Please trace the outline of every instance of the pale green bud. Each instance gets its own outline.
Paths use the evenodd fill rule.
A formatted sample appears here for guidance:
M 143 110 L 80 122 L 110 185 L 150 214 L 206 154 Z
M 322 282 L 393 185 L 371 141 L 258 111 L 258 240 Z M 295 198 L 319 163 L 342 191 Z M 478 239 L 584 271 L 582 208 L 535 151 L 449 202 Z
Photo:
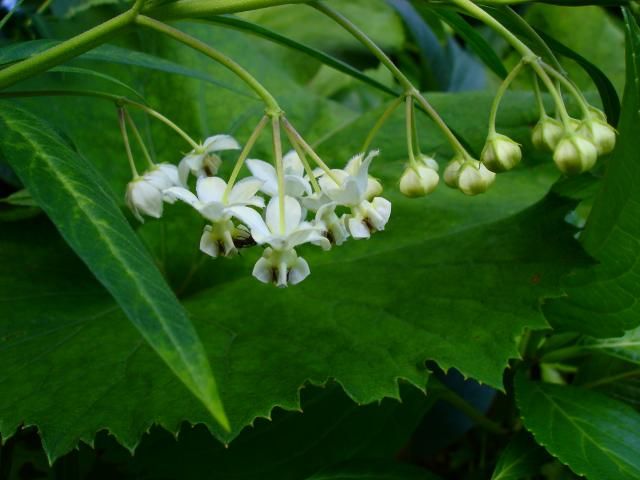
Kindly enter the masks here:
M 465 162 L 460 168 L 458 176 L 458 188 L 467 195 L 476 195 L 485 192 L 494 182 L 496 174 L 490 171 L 480 162 L 473 160 Z
M 554 152 L 553 157 L 554 161 L 559 169 L 564 173 L 568 175 L 580 174 L 591 169 L 595 164 L 598 155 L 596 147 L 590 140 L 579 134 L 573 133 L 564 137 L 558 144 Z
M 464 163 L 464 159 L 462 157 L 456 156 L 449 162 L 445 168 L 443 176 L 446 185 L 452 188 L 458 188 L 458 178 L 460 169 Z
M 616 130 L 604 121 L 594 117 L 584 120 L 577 132 L 591 141 L 595 145 L 599 155 L 603 155 L 609 153 L 614 149 L 616 142 Z
M 427 168 L 434 170 L 437 172 L 439 171 L 439 165 L 437 161 L 432 157 L 422 153 L 420 154 L 419 154 L 417 159 L 419 163 L 424 163 Z
M 532 142 L 537 149 L 553 151 L 564 134 L 564 129 L 559 121 L 546 116 L 541 118 L 534 128 L 532 134 Z
M 604 122 L 608 121 L 607 120 L 606 114 L 601 110 L 595 107 L 589 105 L 588 109 L 592 117 L 594 117 Z
M 404 172 L 400 180 L 400 191 L 405 195 L 412 198 L 425 196 L 434 191 L 438 184 L 439 180 L 439 175 L 434 169 L 421 165 L 415 167 L 409 166 Z
M 508 137 L 504 135 L 495 133 L 490 135 L 481 154 L 481 160 L 487 169 L 493 172 L 498 173 L 510 170 L 520 162 L 522 157 L 522 153 L 519 145 Z

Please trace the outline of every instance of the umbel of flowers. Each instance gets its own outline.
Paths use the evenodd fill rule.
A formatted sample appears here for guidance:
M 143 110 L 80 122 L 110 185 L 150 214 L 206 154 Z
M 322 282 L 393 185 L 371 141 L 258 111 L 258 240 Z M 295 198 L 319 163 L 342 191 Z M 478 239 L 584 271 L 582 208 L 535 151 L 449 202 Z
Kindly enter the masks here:
M 196 210 L 206 221 L 199 248 L 211 257 L 234 256 L 241 248 L 262 247 L 263 253 L 253 269 L 253 275 L 262 282 L 284 286 L 298 283 L 310 274 L 309 264 L 298 254 L 298 246 L 309 244 L 328 250 L 350 239 L 365 239 L 385 228 L 391 214 L 391 203 L 382 196 L 382 185 L 369 175 L 369 166 L 379 152 L 368 149 L 376 134 L 397 107 L 405 105 L 406 135 L 408 163 L 399 175 L 399 190 L 408 197 L 424 197 L 435 190 L 442 174 L 445 184 L 467 195 L 476 195 L 487 191 L 494 182 L 497 174 L 511 170 L 521 162 L 521 146 L 496 128 L 496 119 L 502 98 L 514 80 L 525 71 L 531 73 L 541 116 L 531 133 L 535 148 L 549 150 L 557 167 L 567 175 L 580 174 L 594 167 L 598 157 L 613 151 L 617 133 L 607 122 L 604 113 L 589 104 L 581 92 L 559 67 L 550 66 L 487 12 L 470 0 L 450 0 L 460 9 L 484 22 L 505 37 L 522 58 L 499 86 L 491 108 L 486 142 L 479 156 L 474 156 L 423 96 L 377 45 L 343 15 L 319 1 L 311 5 L 333 19 L 365 45 L 394 76 L 403 90 L 387 108 L 371 130 L 358 154 L 341 168 L 330 168 L 286 119 L 276 100 L 269 91 L 236 62 L 206 44 L 152 18 L 139 16 L 135 22 L 169 36 L 197 50 L 233 71 L 265 102 L 265 114 L 243 147 L 230 135 L 214 135 L 199 144 L 165 117 L 143 105 L 129 102 L 170 126 L 192 146 L 191 150 L 177 165 L 153 163 L 132 120 L 120 103 L 120 124 L 133 176 L 127 188 L 126 199 L 135 216 L 142 221 L 143 215 L 160 218 L 165 203 L 185 202 Z M 452 154 L 442 173 L 434 157 L 421 152 L 416 119 L 416 107 L 428 115 L 450 145 Z M 272 163 L 249 157 L 255 142 L 269 123 L 272 131 L 273 147 Z M 127 136 L 127 123 L 137 139 L 150 167 L 141 175 L 137 173 Z M 218 175 L 221 159 L 218 152 L 237 149 L 240 153 L 228 180 Z M 564 92 L 574 97 L 582 118 L 571 118 L 564 102 Z M 553 100 L 554 111 L 550 116 L 544 106 L 539 81 Z M 282 130 L 294 149 L 283 155 Z
M 140 176 L 135 169 L 128 141 L 125 118 L 138 137 L 135 125 L 125 112 L 121 110 L 121 126 L 134 177 L 127 187 L 127 202 L 137 218 L 142 221 L 144 215 L 160 218 L 164 203 L 184 202 L 194 208 L 206 222 L 200 241 L 200 250 L 211 257 L 233 257 L 242 248 L 254 247 L 263 249 L 262 255 L 253 268 L 253 276 L 262 282 L 283 287 L 301 282 L 310 274 L 310 266 L 298 253 L 297 248 L 306 243 L 328 250 L 350 239 L 367 239 L 374 233 L 385 228 L 391 213 L 391 203 L 381 196 L 382 185 L 369 175 L 369 166 L 379 152 L 360 153 L 349 160 L 343 169 L 330 169 L 283 116 L 262 117 L 243 149 L 230 135 L 215 135 L 196 145 L 177 165 L 152 163 L 149 157 L 150 168 Z M 272 127 L 274 164 L 261 160 L 247 158 L 258 137 L 270 121 Z M 224 150 L 241 150 L 228 181 L 217 174 L 221 161 L 218 153 Z M 282 155 L 281 131 L 283 127 L 294 150 Z M 244 166 L 249 175 L 239 178 Z M 316 169 L 311 168 L 307 156 L 315 163 Z

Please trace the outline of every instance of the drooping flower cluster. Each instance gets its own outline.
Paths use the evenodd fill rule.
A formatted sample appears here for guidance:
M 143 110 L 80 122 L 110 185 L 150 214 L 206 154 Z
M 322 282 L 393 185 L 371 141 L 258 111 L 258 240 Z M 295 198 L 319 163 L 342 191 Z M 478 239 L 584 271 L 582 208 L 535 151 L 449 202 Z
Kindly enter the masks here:
M 368 174 L 370 165 L 377 152 L 356 155 L 348 161 L 344 169 L 318 169 L 306 171 L 302 161 L 294 150 L 282 158 L 283 171 L 282 183 L 274 166 L 262 160 L 247 159 L 244 163 L 252 174 L 236 182 L 227 182 L 217 174 L 221 161 L 215 152 L 241 148 L 235 140 L 226 134 L 208 138 L 202 145 L 202 149 L 192 151 L 183 158 L 179 166 L 164 164 L 156 166 L 130 183 L 127 190 L 127 201 L 137 218 L 142 220 L 141 214 L 159 218 L 162 214 L 163 202 L 172 203 L 181 201 L 193 207 L 207 222 L 200 241 L 200 250 L 211 257 L 233 257 L 240 249 L 255 245 L 264 246 L 263 254 L 253 268 L 253 276 L 265 283 L 273 283 L 281 287 L 301 282 L 311 273 L 307 261 L 298 255 L 297 248 L 307 243 L 329 250 L 334 245 L 341 245 L 349 238 L 360 239 L 369 238 L 373 232 L 383 230 L 390 217 L 391 203 L 381 196 L 382 185 Z M 189 174 L 195 176 L 195 193 L 189 189 Z

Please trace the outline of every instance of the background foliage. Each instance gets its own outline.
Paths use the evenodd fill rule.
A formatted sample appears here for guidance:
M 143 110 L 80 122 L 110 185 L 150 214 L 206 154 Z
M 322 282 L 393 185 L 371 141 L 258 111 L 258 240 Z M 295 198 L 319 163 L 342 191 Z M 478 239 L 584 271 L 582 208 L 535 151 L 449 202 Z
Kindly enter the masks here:
M 315 268 L 306 283 L 279 291 L 249 278 L 256 251 L 232 261 L 207 259 L 197 249 L 202 220 L 182 206 L 168 206 L 164 221 L 134 225 L 142 244 L 122 216 L 124 189 L 130 177 L 112 103 L 73 96 L 0 101 L 0 193 L 7 198 L 0 205 L 0 430 L 2 440 L 0 478 L 184 478 L 373 479 L 490 478 L 640 478 L 638 395 L 639 331 L 637 265 L 639 231 L 637 139 L 639 100 L 637 55 L 640 36 L 631 14 L 600 7 L 561 7 L 538 4 L 521 11 L 530 24 L 563 43 L 603 70 L 623 99 L 618 146 L 599 171 L 570 180 L 560 179 L 548 156 L 534 151 L 528 138 L 539 113 L 526 82 L 506 97 L 499 118 L 500 130 L 522 144 L 526 155 L 520 168 L 503 175 L 485 196 L 470 199 L 442 187 L 426 199 L 408 200 L 395 187 L 406 158 L 403 116 L 394 115 L 376 140 L 383 153 L 373 167 L 395 209 L 386 231 L 368 241 L 349 244 L 322 255 L 309 248 L 303 254 Z M 135 92 L 198 138 L 224 131 L 246 140 L 263 107 L 237 79 L 205 58 L 164 38 L 134 29 L 110 44 L 21 84 L 20 89 L 92 89 L 130 96 Z M 456 37 L 423 2 L 333 2 L 361 25 L 428 94 L 433 105 L 476 152 L 482 148 L 498 71 L 515 61 L 503 42 L 478 24 Z M 390 96 L 297 51 L 212 22 L 181 22 L 176 25 L 237 59 L 273 91 L 299 130 L 337 167 L 355 153 Z M 293 5 L 240 14 L 240 18 L 338 58 L 389 88 L 393 82 L 360 45 L 307 6 Z M 67 38 L 118 13 L 121 3 L 53 1 L 51 13 L 33 15 L 27 5 L 3 27 L 2 63 L 18 60 L 44 45 L 17 41 Z M 183 378 L 181 382 L 128 320 L 140 309 L 158 307 L 158 316 L 191 346 L 182 365 L 169 357 L 171 333 L 147 338 Z M 226 433 L 188 387 L 209 401 L 216 396 L 212 384 L 203 392 L 191 383 L 193 359 L 204 364 L 207 355 L 232 429 Z M 175 163 L 188 148 L 161 125 L 136 114 L 155 160 Z M 443 164 L 452 154 L 429 121 L 419 118 L 422 147 Z M 591 79 L 572 61 L 565 66 L 584 90 L 596 91 Z M 129 271 L 153 291 L 111 281 Z M 473 52 L 472 43 L 493 49 L 495 54 L 481 59 Z M 258 143 L 255 156 L 269 157 L 268 137 Z M 122 253 L 119 265 L 104 258 L 106 247 Z M 8 196 L 28 186 L 27 202 Z M 487 413 L 494 423 L 484 426 L 474 413 Z

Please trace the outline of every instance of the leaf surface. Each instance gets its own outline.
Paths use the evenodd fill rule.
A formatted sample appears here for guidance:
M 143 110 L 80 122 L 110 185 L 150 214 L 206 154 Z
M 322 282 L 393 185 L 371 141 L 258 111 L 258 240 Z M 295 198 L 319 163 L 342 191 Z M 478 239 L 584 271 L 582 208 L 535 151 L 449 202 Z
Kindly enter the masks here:
M 173 371 L 206 406 L 217 419 L 225 424 L 226 420 L 213 377 L 201 343 L 184 310 L 164 281 L 158 270 L 122 215 L 108 187 L 95 169 L 75 152 L 45 123 L 31 114 L 3 101 L 0 117 L 2 154 L 10 163 L 32 196 L 55 223 L 60 233 L 122 307 L 133 324 Z M 11 295 L 3 296 L 4 316 L 12 323 L 20 320 L 12 309 L 13 302 Z
M 524 424 L 540 444 L 579 475 L 595 480 L 607 480 L 611 479 L 628 480 L 640 478 L 640 414 L 625 404 L 600 393 L 577 387 L 546 384 L 528 380 L 522 375 L 517 375 L 515 384 L 516 399 Z

